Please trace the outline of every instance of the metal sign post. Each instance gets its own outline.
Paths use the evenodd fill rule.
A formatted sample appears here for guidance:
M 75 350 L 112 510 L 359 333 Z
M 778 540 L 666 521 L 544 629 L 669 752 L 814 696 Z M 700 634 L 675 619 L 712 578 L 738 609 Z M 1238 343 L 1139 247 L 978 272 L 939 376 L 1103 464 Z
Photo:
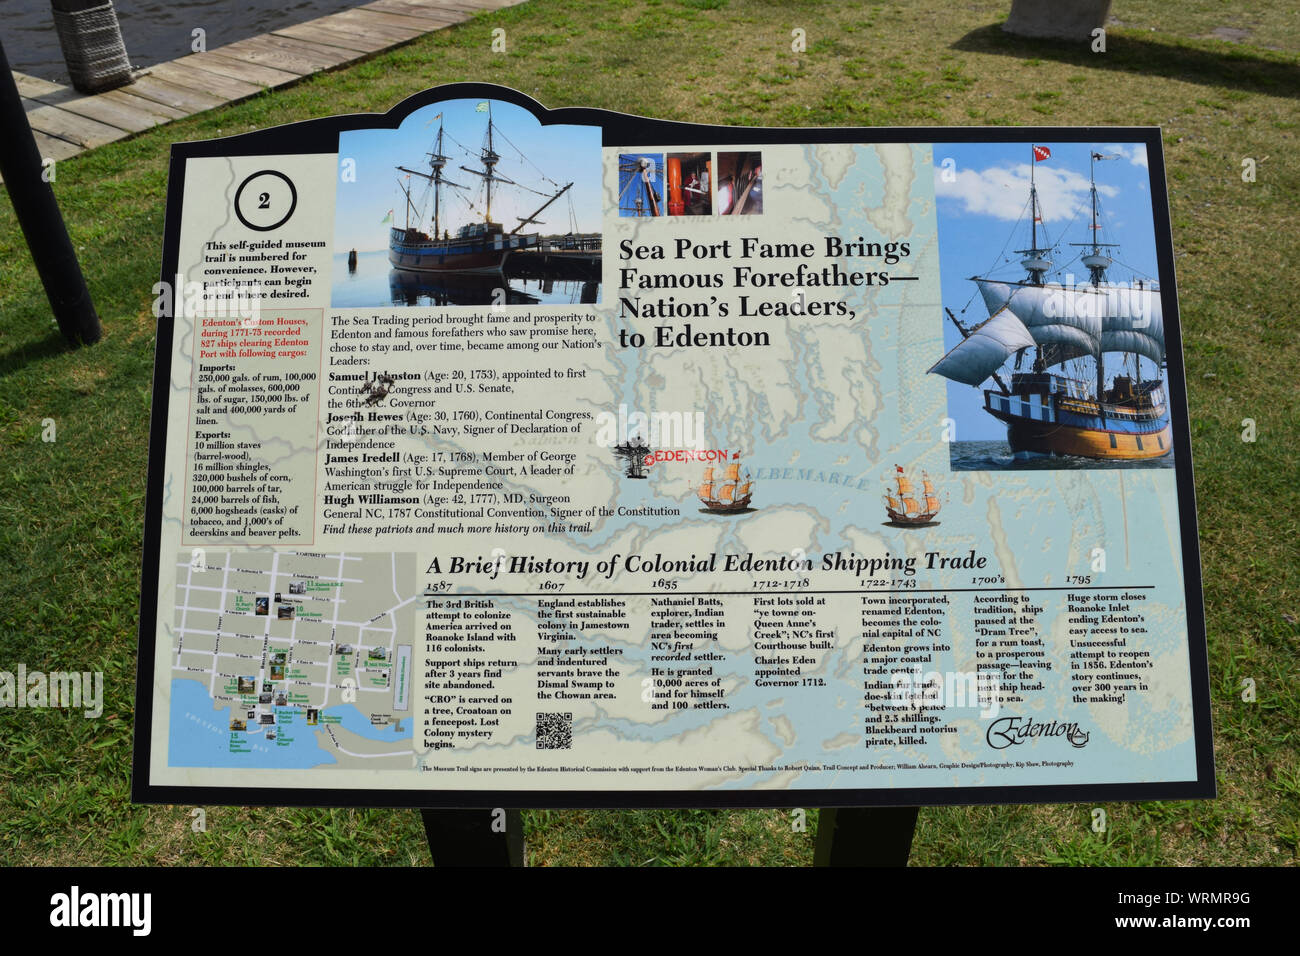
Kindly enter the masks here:
M 428 844 L 435 866 L 446 867 L 520 867 L 524 865 L 524 845 L 522 815 L 519 809 L 485 811 L 481 809 L 422 809 L 421 814 Z
M 27 120 L 20 96 L 3 47 L 0 42 L 0 150 L 0 172 L 44 287 L 59 329 L 71 345 L 92 344 L 101 338 L 101 326 L 51 186 L 45 177 L 41 156 Z

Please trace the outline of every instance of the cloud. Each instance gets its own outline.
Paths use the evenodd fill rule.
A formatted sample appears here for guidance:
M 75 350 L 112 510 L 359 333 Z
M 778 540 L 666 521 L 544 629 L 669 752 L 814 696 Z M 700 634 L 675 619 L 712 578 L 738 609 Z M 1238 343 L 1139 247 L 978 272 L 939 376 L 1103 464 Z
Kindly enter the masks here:
M 944 181 L 945 170 L 940 164 L 935 166 L 935 190 L 937 198 L 955 200 L 962 203 L 964 212 L 1015 222 L 1027 214 L 1027 204 L 1030 187 L 1030 165 L 1024 163 L 1013 166 L 992 167 L 979 172 L 967 169 L 956 171 L 954 181 Z M 1089 181 L 1086 176 L 1051 165 L 1049 161 L 1037 164 L 1034 175 L 1044 222 L 1069 222 L 1080 207 L 1088 201 Z M 1119 194 L 1119 189 L 1110 185 L 1098 184 L 1098 193 L 1111 199 Z
M 1145 145 L 1140 143 L 1133 144 L 1112 144 L 1101 147 L 1096 151 L 1105 154 L 1113 154 L 1118 155 L 1127 160 L 1133 165 L 1138 166 L 1144 169 L 1148 168 L 1148 159 Z

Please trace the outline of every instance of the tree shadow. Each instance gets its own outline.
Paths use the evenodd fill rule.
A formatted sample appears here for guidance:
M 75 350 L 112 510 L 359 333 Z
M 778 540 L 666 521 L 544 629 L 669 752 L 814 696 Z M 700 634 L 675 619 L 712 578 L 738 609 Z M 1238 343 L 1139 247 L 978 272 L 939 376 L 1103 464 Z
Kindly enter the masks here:
M 22 344 L 8 351 L 0 354 L 0 379 L 24 367 L 33 362 L 74 351 L 75 347 L 70 344 L 57 329 L 51 331 L 43 338 Z
M 1265 58 L 1243 50 L 1216 51 L 1165 41 L 1148 40 L 1121 34 L 1107 34 L 1105 53 L 1092 53 L 1090 41 L 1067 41 L 1026 38 L 1006 33 L 998 23 L 971 31 L 952 44 L 951 49 L 1016 57 L 1053 60 L 1084 68 L 1133 73 L 1293 98 L 1300 96 L 1300 64 Z

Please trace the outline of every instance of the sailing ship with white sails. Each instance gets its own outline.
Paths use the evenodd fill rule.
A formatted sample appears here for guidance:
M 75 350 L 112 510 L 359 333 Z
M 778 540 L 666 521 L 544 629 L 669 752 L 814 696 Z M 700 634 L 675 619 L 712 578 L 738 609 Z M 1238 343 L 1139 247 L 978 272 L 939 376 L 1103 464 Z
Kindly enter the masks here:
M 1008 445 L 1017 459 L 1050 456 L 1070 456 L 1107 461 L 1154 459 L 1170 454 L 1172 445 L 1162 369 L 1166 357 L 1159 284 L 1144 279 L 1120 285 L 1106 279 L 1117 243 L 1101 242 L 1095 164 L 1118 157 L 1090 151 L 1091 230 L 1086 242 L 1069 244 L 1083 249 L 1079 259 L 1090 275 L 1086 283 L 1050 281 L 1052 247 L 1040 233 L 1042 213 L 1033 171 L 1036 164 L 1052 155 L 1048 147 L 1032 145 L 1028 248 L 1017 250 L 1027 276 L 1017 282 L 973 276 L 990 318 L 969 329 L 949 310 L 944 310 L 962 335 L 962 340 L 928 371 L 976 388 L 991 378 L 997 389 L 984 389 L 984 411 L 1006 424 Z M 1110 381 L 1107 385 L 1107 355 L 1123 355 Z M 1066 362 L 1093 372 L 1085 377 L 1062 374 Z M 1014 357 L 1009 387 L 998 371 Z M 1027 355 L 1032 352 L 1030 368 L 1022 370 Z M 1078 360 L 1092 358 L 1092 370 Z

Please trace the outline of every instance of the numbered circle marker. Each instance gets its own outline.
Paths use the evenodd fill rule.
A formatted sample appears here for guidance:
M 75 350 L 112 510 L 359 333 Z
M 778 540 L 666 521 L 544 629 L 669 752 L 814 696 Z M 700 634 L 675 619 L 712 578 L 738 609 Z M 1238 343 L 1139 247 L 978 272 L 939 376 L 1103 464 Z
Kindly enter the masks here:
M 247 227 L 256 231 L 271 231 L 286 223 L 296 209 L 297 193 L 294 184 L 285 174 L 275 170 L 262 170 L 251 175 L 243 181 L 236 192 L 234 205 L 236 216 Z

